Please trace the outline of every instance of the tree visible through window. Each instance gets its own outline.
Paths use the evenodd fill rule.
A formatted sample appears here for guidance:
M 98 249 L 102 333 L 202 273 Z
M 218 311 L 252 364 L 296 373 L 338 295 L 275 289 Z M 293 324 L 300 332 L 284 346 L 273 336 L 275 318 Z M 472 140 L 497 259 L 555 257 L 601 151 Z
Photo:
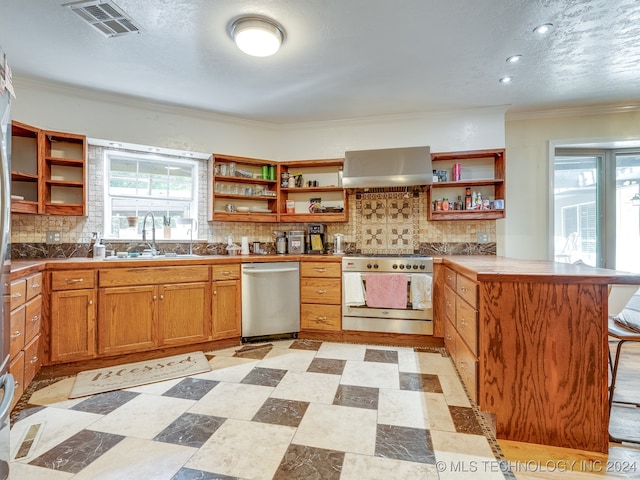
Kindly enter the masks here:
M 198 162 L 191 159 L 170 156 L 141 154 L 135 152 L 105 151 L 105 167 L 107 180 L 105 188 L 105 238 L 138 239 L 142 237 L 142 226 L 145 215 L 150 211 L 155 216 L 156 239 L 188 239 L 190 235 L 189 229 L 194 229 L 193 237 L 196 237 Z M 150 230 L 150 222 L 146 228 Z

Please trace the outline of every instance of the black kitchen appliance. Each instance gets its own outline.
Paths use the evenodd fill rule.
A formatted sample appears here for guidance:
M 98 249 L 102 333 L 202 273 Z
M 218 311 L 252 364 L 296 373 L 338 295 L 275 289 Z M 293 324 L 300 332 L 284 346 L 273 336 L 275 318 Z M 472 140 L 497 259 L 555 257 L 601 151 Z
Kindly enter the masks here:
M 308 226 L 309 246 L 308 253 L 313 254 L 322 254 L 326 253 L 326 224 L 309 224 Z

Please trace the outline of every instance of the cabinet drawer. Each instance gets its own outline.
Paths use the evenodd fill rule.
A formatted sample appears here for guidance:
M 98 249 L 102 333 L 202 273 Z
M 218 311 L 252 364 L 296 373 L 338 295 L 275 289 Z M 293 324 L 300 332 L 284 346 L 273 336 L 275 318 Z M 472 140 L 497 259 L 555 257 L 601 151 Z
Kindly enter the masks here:
M 94 288 L 95 284 L 95 270 L 69 270 L 67 271 L 55 271 L 51 273 L 51 288 L 53 291 L 66 290 L 87 289 Z
M 457 287 L 456 290 L 459 295 L 471 305 L 475 308 L 477 307 L 477 284 L 472 280 L 462 275 L 457 275 L 456 284 Z
M 301 303 L 314 303 L 340 305 L 341 303 L 341 281 L 337 279 L 305 278 L 301 278 Z
M 99 286 L 102 287 L 143 285 L 188 283 L 209 281 L 209 266 L 182 266 L 160 267 L 142 267 L 122 269 L 110 269 L 100 270 L 99 275 Z
M 470 352 L 462 338 L 458 336 L 456 342 L 456 364 L 459 373 L 473 401 L 477 403 L 477 358 Z
M 42 364 L 39 345 L 40 339 L 40 335 L 36 335 L 24 348 L 24 384 L 25 389 L 33 379 L 38 371 L 39 371 Z
M 445 327 L 444 340 L 445 346 L 451 357 L 455 359 L 456 355 L 456 341 L 457 333 L 454 325 L 449 319 L 445 319 Z
M 26 299 L 26 282 L 24 279 L 12 282 L 10 286 L 10 309 L 12 310 L 18 307 L 24 303 Z
M 445 280 L 445 284 L 455 291 L 456 291 L 456 279 L 457 275 L 454 271 L 447 267 L 445 267 L 445 271 L 444 276 Z
M 33 275 L 26 278 L 26 296 L 27 300 L 28 300 L 42 293 L 42 273 L 37 274 Z
M 341 305 L 336 305 L 301 304 L 301 329 L 329 330 L 334 331 L 341 331 Z
M 24 392 L 24 365 L 25 367 L 24 358 L 24 352 L 20 351 L 19 355 L 11 361 L 9 367 L 9 371 L 14 378 L 15 386 L 15 391 L 12 406 L 16 404 Z
M 455 324 L 456 320 L 456 298 L 457 296 L 454 290 L 453 290 L 447 285 L 445 285 L 444 290 L 444 306 L 445 314 L 448 319 L 451 323 Z
M 477 311 L 464 301 L 460 299 L 456 304 L 456 327 L 460 335 L 464 340 L 474 355 L 477 355 L 477 333 L 478 329 L 477 320 Z
M 212 277 L 214 281 L 221 280 L 236 279 L 240 278 L 240 264 L 235 264 L 231 265 L 212 265 Z
M 34 336 L 40 333 L 42 305 L 42 296 L 31 299 L 25 306 L 25 342 L 29 342 Z
M 341 263 L 313 262 L 301 262 L 301 277 L 319 277 L 324 278 L 328 277 L 341 278 Z
M 25 306 L 22 306 L 11 312 L 10 319 L 10 357 L 13 358 L 23 349 L 25 342 L 25 317 L 26 311 Z

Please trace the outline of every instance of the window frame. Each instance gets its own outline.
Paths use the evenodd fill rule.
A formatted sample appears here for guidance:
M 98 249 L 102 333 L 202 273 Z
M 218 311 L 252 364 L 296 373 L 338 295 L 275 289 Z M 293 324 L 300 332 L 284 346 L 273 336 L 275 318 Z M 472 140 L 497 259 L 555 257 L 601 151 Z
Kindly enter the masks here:
M 200 161 L 196 158 L 158 153 L 149 153 L 127 150 L 105 148 L 103 152 L 104 176 L 104 207 L 103 211 L 104 215 L 103 235 L 105 239 L 130 241 L 131 240 L 139 241 L 142 237 L 141 233 L 126 236 L 116 235 L 112 229 L 112 223 L 113 199 L 131 200 L 131 202 L 166 202 L 168 213 L 171 204 L 177 205 L 181 203 L 189 205 L 191 223 L 183 229 L 183 234 L 171 239 L 172 241 L 189 240 L 185 232 L 191 227 L 193 238 L 198 238 L 198 217 Z M 178 165 L 183 165 L 191 169 L 191 199 L 172 198 L 168 196 L 142 195 L 120 195 L 111 193 L 111 181 L 112 177 L 111 162 L 117 157 L 125 158 L 132 161 L 150 163 Z M 137 217 L 143 217 L 149 210 L 144 210 L 136 206 Z M 158 234 L 158 221 L 162 226 L 162 215 L 158 220 L 158 215 L 156 214 L 156 238 L 163 236 Z M 158 208 L 154 207 L 152 211 L 157 213 Z

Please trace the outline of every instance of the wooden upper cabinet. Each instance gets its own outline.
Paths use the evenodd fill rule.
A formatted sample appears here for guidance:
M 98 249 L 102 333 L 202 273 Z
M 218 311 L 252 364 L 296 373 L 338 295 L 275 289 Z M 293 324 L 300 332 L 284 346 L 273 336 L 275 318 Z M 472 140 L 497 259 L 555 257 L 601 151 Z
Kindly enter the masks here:
M 505 177 L 505 168 L 506 162 L 504 149 L 483 150 L 439 153 L 431 153 L 432 169 L 437 172 L 446 172 L 447 180 L 435 182 L 427 189 L 427 217 L 429 221 L 444 220 L 482 220 L 499 219 L 505 217 L 505 207 L 504 203 L 506 194 Z M 465 191 L 467 187 L 473 192 L 480 193 L 483 200 L 489 200 L 489 207 L 481 209 L 454 209 L 454 204 L 460 202 L 465 206 Z M 460 180 L 453 180 L 453 170 L 456 163 L 461 165 L 461 173 Z M 445 198 L 449 203 L 449 209 L 445 210 L 433 203 L 442 202 Z M 503 200 L 502 208 L 496 207 L 495 200 Z M 490 203 L 494 201 L 492 209 Z
M 73 134 L 48 131 L 41 131 L 42 141 L 40 146 L 43 150 L 42 161 L 42 171 L 41 194 L 44 206 L 44 213 L 49 214 L 74 215 L 86 215 L 87 142 L 85 136 Z
M 25 213 L 36 214 L 42 212 L 42 207 L 40 203 L 39 188 L 40 169 L 39 164 L 39 149 L 38 145 L 39 129 L 13 120 L 12 129 L 11 157 L 12 161 L 11 182 L 11 212 L 16 213 Z
M 209 220 L 222 221 L 280 222 L 344 222 L 348 219 L 346 191 L 341 186 L 340 174 L 343 166 L 343 159 L 316 160 L 280 162 L 233 156 L 214 154 L 209 164 Z M 291 175 L 299 177 L 300 181 L 291 185 L 283 180 Z M 320 202 L 311 202 L 317 198 Z M 313 203 L 316 207 L 310 208 Z
M 251 158 L 214 154 L 209 163 L 209 170 L 208 181 L 209 187 L 208 204 L 209 220 L 220 221 L 277 222 L 278 171 L 277 162 Z M 234 207 L 227 209 L 227 204 Z
M 84 135 L 43 130 L 15 121 L 12 124 L 12 192 L 12 212 L 16 213 L 74 215 L 86 215 L 87 142 Z
M 341 185 L 341 175 L 344 163 L 343 159 L 291 161 L 279 164 L 282 175 L 296 178 L 297 183 L 288 182 L 286 187 L 281 179 L 279 187 L 279 217 L 282 222 L 345 222 L 348 218 L 346 190 Z

